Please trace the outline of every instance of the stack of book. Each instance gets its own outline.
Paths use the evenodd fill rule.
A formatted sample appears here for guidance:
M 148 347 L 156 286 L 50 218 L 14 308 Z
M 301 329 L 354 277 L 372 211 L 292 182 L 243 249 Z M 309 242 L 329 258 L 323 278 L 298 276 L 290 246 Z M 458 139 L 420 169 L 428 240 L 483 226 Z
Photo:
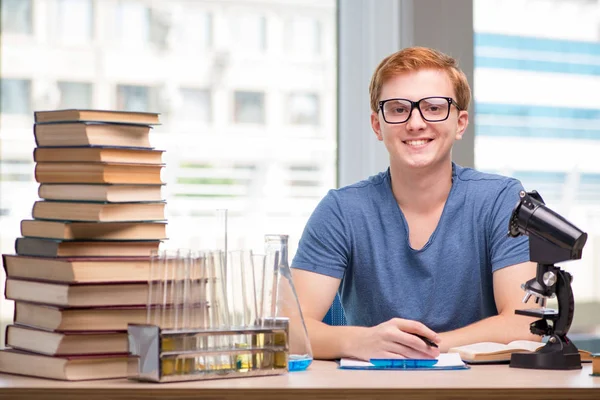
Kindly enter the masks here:
M 127 323 L 145 323 L 151 251 L 158 249 L 162 240 L 166 239 L 165 205 L 161 189 L 162 151 L 151 148 L 149 136 L 152 125 L 159 123 L 158 114 L 93 110 L 58 110 L 35 113 L 34 132 L 37 146 L 34 151 L 35 173 L 41 199 L 33 204 L 32 218 L 21 222 L 21 235 L 15 242 L 16 255 L 2 255 L 6 276 L 5 297 L 15 301 L 14 324 L 7 327 L 5 338 L 7 349 L 0 352 L 0 371 L 64 380 L 77 380 L 125 377 L 127 373 Z

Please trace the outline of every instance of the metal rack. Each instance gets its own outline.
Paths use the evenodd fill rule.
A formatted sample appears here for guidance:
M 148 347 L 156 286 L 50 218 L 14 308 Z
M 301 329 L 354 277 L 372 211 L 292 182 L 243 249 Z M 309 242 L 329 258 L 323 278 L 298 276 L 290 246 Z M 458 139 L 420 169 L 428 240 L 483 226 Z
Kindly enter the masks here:
M 165 330 L 155 325 L 129 324 L 128 330 L 129 353 L 128 378 L 141 381 L 154 382 L 172 382 L 258 376 L 278 375 L 287 373 L 289 354 L 289 321 L 285 318 L 275 318 L 263 327 L 245 327 L 237 329 L 187 330 Z

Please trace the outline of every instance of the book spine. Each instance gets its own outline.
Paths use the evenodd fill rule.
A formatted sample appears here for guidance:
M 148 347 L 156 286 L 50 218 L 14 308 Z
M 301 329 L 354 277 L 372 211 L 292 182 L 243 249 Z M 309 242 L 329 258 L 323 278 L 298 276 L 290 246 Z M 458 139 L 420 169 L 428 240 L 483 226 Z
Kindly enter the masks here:
M 36 146 L 40 146 L 39 145 L 37 134 L 37 124 L 35 124 L 33 125 L 34 137 Z M 35 122 L 37 123 L 38 115 L 37 117 L 37 112 L 34 113 Z M 34 150 L 34 154 L 35 156 L 35 152 Z
M 36 163 L 34 170 L 34 177 L 36 181 L 36 182 L 41 183 L 41 182 L 38 172 L 39 174 L 38 168 L 39 164 Z

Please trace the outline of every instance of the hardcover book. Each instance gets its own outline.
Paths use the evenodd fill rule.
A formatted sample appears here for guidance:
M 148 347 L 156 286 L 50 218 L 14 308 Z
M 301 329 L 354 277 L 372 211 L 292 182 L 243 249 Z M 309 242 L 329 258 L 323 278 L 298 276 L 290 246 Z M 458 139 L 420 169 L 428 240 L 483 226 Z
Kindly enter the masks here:
M 136 256 L 142 256 L 149 257 L 152 251 L 157 251 L 159 247 L 160 241 L 64 241 L 52 239 L 32 238 L 18 238 L 15 243 L 15 250 L 18 255 L 22 255 L 48 257 L 76 257 L 127 256 L 131 257 Z
M 111 163 L 61 162 L 46 162 L 42 163 L 36 163 L 34 172 L 37 183 L 67 183 L 90 184 L 155 184 L 159 185 L 164 183 L 161 179 L 161 173 L 162 165 L 139 164 Z
M 97 379 L 123 378 L 127 376 L 127 355 L 87 355 L 54 357 L 11 349 L 0 350 L 0 372 L 40 377 L 60 380 L 73 381 Z
M 133 282 L 147 281 L 150 271 L 150 257 L 52 257 L 48 258 L 5 254 L 2 259 L 7 278 L 27 279 L 71 283 Z
M 39 124 L 34 125 L 34 136 L 37 146 L 42 147 L 98 146 L 120 146 L 151 149 L 149 135 L 151 127 L 142 125 L 111 124 L 101 123 L 93 123 L 75 122 L 73 123 Z
M 142 202 L 163 201 L 162 188 L 162 184 L 148 185 L 108 184 L 51 184 L 40 184 L 38 191 L 38 196 L 43 199 L 49 200 L 111 202 Z
M 34 150 L 34 162 L 89 162 L 112 163 L 144 164 L 162 165 L 162 150 L 152 150 L 135 148 L 99 147 L 62 147 L 54 148 L 44 147 L 39 147 Z
M 91 307 L 114 306 L 135 306 L 146 305 L 148 298 L 148 282 L 132 283 L 77 284 L 66 284 L 51 282 L 32 281 L 8 278 L 5 287 L 5 297 L 10 300 L 31 302 L 61 307 Z
M 95 121 L 119 123 L 148 124 L 149 125 L 159 124 L 159 113 L 121 111 L 109 110 L 87 109 L 63 109 L 61 110 L 34 111 L 34 118 L 36 123 L 60 122 L 71 121 Z
M 41 220 L 21 220 L 21 234 L 25 237 L 29 237 L 46 238 L 64 240 L 162 240 L 166 239 L 166 222 L 91 222 L 57 221 Z
M 165 219 L 165 202 L 120 203 L 80 202 L 54 201 L 38 201 L 34 203 L 32 211 L 33 218 L 40 219 L 64 221 L 112 222 L 128 222 L 159 221 Z
M 66 333 L 45 331 L 17 325 L 8 325 L 6 332 L 6 345 L 15 349 L 37 353 L 52 356 L 57 356 L 91 354 L 128 354 L 128 349 L 127 333 L 123 332 L 92 333 L 88 332 Z
M 475 363 L 509 362 L 512 353 L 532 353 L 545 345 L 545 343 L 525 340 L 518 340 L 505 344 L 490 342 L 483 342 L 467 345 L 451 348 L 447 351 L 450 353 L 458 353 L 464 362 Z M 588 361 L 592 358 L 590 352 L 579 349 L 582 361 Z

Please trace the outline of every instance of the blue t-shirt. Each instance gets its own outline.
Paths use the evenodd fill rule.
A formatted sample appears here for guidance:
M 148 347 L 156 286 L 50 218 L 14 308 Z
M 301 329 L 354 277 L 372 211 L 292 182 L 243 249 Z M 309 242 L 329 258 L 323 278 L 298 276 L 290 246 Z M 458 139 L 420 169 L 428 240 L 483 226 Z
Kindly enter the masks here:
M 393 195 L 389 170 L 352 185 L 329 191 L 313 212 L 304 231 L 291 267 L 315 272 L 341 279 L 339 294 L 349 325 L 373 326 L 395 317 L 420 321 L 436 332 L 444 332 L 462 327 L 497 313 L 494 299 L 492 273 L 504 267 L 529 261 L 528 237 L 508 238 L 509 219 L 523 187 L 517 179 L 479 172 L 453 164 L 453 180 L 451 190 L 436 228 L 422 249 L 414 250 L 409 243 L 407 222 Z

